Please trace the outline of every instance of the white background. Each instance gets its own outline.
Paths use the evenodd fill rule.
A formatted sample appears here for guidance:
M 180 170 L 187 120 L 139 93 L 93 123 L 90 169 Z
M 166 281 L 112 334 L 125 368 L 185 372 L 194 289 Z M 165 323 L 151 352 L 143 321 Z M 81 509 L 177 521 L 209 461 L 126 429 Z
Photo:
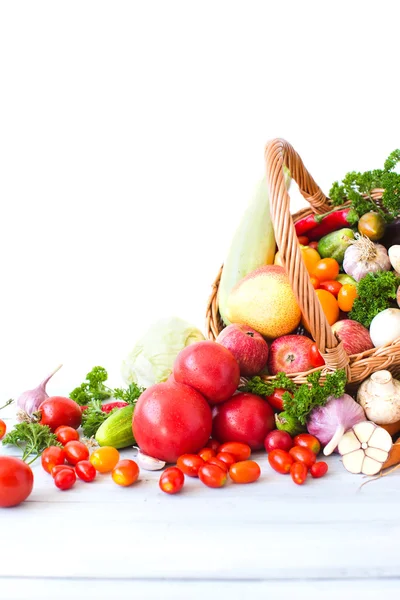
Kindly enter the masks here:
M 119 382 L 120 363 L 144 328 L 156 318 L 176 314 L 203 328 L 206 299 L 237 224 L 256 183 L 263 173 L 263 146 L 272 137 L 285 137 L 292 143 L 326 193 L 333 181 L 348 171 L 377 168 L 400 143 L 398 99 L 398 1 L 273 2 L 169 1 L 162 2 L 38 1 L 0 3 L 0 282 L 1 395 L 5 399 L 33 386 L 61 361 L 65 366 L 49 390 L 67 393 L 95 363 L 106 366 L 114 383 Z

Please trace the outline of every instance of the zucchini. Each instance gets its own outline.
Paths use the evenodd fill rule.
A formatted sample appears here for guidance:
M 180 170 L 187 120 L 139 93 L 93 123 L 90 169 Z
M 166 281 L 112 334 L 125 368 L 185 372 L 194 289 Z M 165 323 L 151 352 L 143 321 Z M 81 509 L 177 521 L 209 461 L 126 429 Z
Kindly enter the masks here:
M 134 405 L 130 405 L 120 409 L 108 417 L 102 424 L 95 435 L 95 439 L 100 446 L 111 446 L 117 449 L 120 449 L 135 445 L 135 439 L 132 430 L 132 422 L 134 409 Z

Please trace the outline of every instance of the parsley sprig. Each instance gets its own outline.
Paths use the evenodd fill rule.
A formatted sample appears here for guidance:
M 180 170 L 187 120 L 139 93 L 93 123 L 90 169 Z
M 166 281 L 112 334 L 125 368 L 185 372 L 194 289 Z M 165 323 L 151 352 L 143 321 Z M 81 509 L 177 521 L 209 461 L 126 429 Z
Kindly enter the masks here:
M 56 437 L 48 426 L 42 425 L 38 423 L 32 423 L 22 422 L 15 425 L 13 429 L 4 437 L 2 443 L 5 445 L 13 445 L 19 448 L 22 452 L 22 460 L 26 461 L 29 457 L 33 455 L 33 459 L 26 464 L 31 464 L 41 455 L 44 450 L 50 446 L 61 446 Z
M 367 328 L 370 326 L 371 322 L 376 315 L 386 309 L 392 306 L 396 296 L 397 289 L 400 284 L 400 278 L 392 271 L 386 272 L 368 273 L 357 283 L 357 296 L 354 301 L 352 309 L 349 314 L 349 318 L 359 322 Z
M 95 366 L 86 376 L 86 380 L 81 385 L 77 387 L 70 393 L 70 397 L 81 406 L 87 405 L 93 400 L 97 400 L 101 401 L 110 398 L 112 394 L 112 390 L 103 384 L 108 378 L 108 374 L 105 368 L 100 366 Z

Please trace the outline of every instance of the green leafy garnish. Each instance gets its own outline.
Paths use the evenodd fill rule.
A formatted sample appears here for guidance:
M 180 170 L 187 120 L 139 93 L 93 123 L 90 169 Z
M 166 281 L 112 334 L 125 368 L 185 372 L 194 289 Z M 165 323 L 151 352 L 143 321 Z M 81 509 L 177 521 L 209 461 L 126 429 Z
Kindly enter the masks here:
M 105 368 L 96 365 L 86 376 L 86 381 L 76 388 L 70 393 L 70 397 L 81 406 L 87 405 L 94 400 L 105 400 L 111 397 L 113 391 L 103 384 L 108 378 L 108 374 Z
M 94 436 L 101 425 L 108 417 L 116 411 L 121 409 L 116 408 L 107 413 L 103 411 L 101 407 L 102 405 L 100 400 L 94 400 L 89 404 L 89 408 L 83 412 L 82 417 L 82 424 L 81 424 L 84 435 L 88 438 Z
M 265 397 L 272 395 L 275 389 L 283 389 L 293 393 L 297 388 L 296 384 L 284 373 L 280 372 L 276 376 L 274 380 L 270 381 L 264 381 L 258 376 L 253 377 L 247 381 L 247 383 L 239 388 L 239 391 L 248 392 Z
M 21 422 L 23 423 L 16 424 L 12 430 L 5 436 L 2 442 L 5 445 L 13 445 L 19 448 L 23 453 L 22 460 L 26 461 L 29 456 L 34 455 L 34 458 L 27 464 L 31 464 L 33 462 L 41 455 L 44 450 L 50 446 L 61 446 L 56 437 L 48 426 L 35 423 Z
M 144 388 L 140 387 L 135 383 L 131 383 L 126 389 L 120 388 L 114 388 L 112 395 L 116 400 L 124 401 L 130 404 L 135 404 L 137 400 L 143 392 Z
M 349 200 L 353 209 L 361 216 L 369 211 L 379 212 L 388 223 L 398 216 L 400 212 L 400 174 L 394 171 L 395 167 L 400 160 L 400 150 L 398 149 L 390 154 L 384 164 L 384 168 L 365 172 L 350 172 L 346 174 L 341 183 L 335 182 L 330 190 L 329 195 L 333 205 L 340 205 Z M 381 210 L 371 198 L 371 191 L 376 188 L 384 188 L 381 202 L 382 206 L 385 210 Z
M 396 295 L 397 289 L 400 284 L 400 278 L 392 271 L 387 272 L 369 273 L 358 282 L 357 289 L 357 296 L 354 301 L 352 309 L 349 314 L 349 318 L 359 322 L 367 328 L 370 326 L 371 322 L 376 315 L 386 309 L 392 306 L 392 301 L 396 299 Z

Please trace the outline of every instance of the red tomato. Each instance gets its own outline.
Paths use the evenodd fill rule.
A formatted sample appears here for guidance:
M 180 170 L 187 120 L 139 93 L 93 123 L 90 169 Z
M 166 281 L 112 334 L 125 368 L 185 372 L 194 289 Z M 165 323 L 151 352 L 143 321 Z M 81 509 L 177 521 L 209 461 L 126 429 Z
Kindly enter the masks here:
M 236 459 L 231 453 L 227 452 L 219 452 L 216 457 L 219 460 L 225 463 L 229 469 L 230 466 L 236 462 L 237 462 Z
M 331 293 L 337 298 L 342 285 L 339 281 L 333 280 L 328 280 L 320 283 L 319 287 Z
M 219 454 L 222 453 L 229 453 L 234 457 L 236 461 L 241 461 L 246 460 L 250 457 L 251 453 L 251 449 L 249 445 L 243 443 L 237 442 L 226 442 L 220 446 Z
M 309 238 L 306 236 L 299 236 L 298 239 L 299 244 L 303 245 L 304 246 L 308 246 L 309 244 Z
M 279 411 L 280 412 L 284 410 L 284 407 L 283 396 L 286 392 L 286 390 L 280 388 L 276 388 L 273 393 L 272 395 L 266 397 L 267 402 L 275 409 Z
M 54 482 L 57 488 L 64 491 L 72 488 L 76 481 L 76 476 L 75 471 L 68 469 L 64 468 L 57 472 L 54 478 Z
M 61 426 L 56 429 L 54 433 L 57 439 L 61 444 L 65 446 L 69 441 L 79 440 L 79 434 L 77 430 L 71 427 L 67 426 Z
M 211 458 L 216 456 L 216 452 L 213 449 L 209 448 L 203 448 L 198 452 L 198 456 L 202 458 L 204 462 L 206 462 Z
M 240 371 L 239 364 L 229 350 L 223 346 L 211 341 L 200 341 L 186 346 L 178 355 L 174 364 L 174 377 L 177 382 L 188 385 L 196 390 L 204 396 L 210 404 L 216 404 L 228 400 L 235 392 L 240 382 Z
M 198 471 L 201 466 L 206 462 L 200 456 L 192 454 L 186 454 L 179 457 L 177 461 L 177 467 L 186 475 L 192 477 L 198 477 Z
M 274 413 L 268 402 L 256 395 L 249 393 L 238 393 L 230 399 L 215 408 L 213 419 L 213 436 L 221 442 L 241 442 L 247 444 L 253 450 L 258 450 L 263 448 L 264 440 L 267 434 L 276 427 L 275 422 Z
M 60 447 L 56 446 L 50 446 L 44 450 L 41 456 L 41 462 L 42 466 L 47 473 L 52 474 L 52 468 L 58 465 L 63 465 L 66 459 L 66 455 L 64 449 Z
M 294 461 L 293 457 L 287 452 L 283 450 L 277 449 L 269 452 L 268 456 L 268 460 L 270 465 L 273 469 L 279 473 L 284 474 L 288 474 L 292 465 Z
M 310 472 L 313 478 L 319 478 L 323 476 L 327 473 L 328 469 L 328 465 L 326 462 L 320 461 L 322 462 L 317 462 L 312 465 L 310 469 Z
M 169 494 L 174 494 L 179 492 L 182 488 L 184 484 L 184 474 L 179 468 L 175 467 L 170 467 L 165 470 L 161 475 L 159 482 L 159 486 L 162 491 Z
M 320 352 L 318 348 L 317 343 L 314 343 L 310 346 L 309 351 L 309 360 L 313 368 L 314 368 L 325 365 L 325 361 Z
M 219 488 L 225 485 L 227 478 L 227 473 L 218 466 L 207 463 L 201 467 L 198 472 L 199 479 L 207 486 L 213 488 Z
M 301 462 L 305 464 L 308 469 L 316 462 L 316 455 L 307 447 L 299 446 L 295 446 L 289 450 L 289 454 L 293 457 L 294 461 Z
M 77 430 L 81 424 L 82 416 L 82 411 L 76 402 L 68 398 L 56 396 L 45 399 L 38 408 L 41 415 L 40 425 L 48 425 L 53 432 L 59 427 L 63 425 L 69 426 Z
M 96 475 L 96 471 L 92 464 L 88 460 L 84 460 L 77 463 L 75 469 L 76 474 L 82 481 L 87 482 L 91 482 L 95 479 Z
M 223 471 L 228 472 L 228 465 L 223 461 L 215 457 L 211 457 L 207 462 L 207 464 L 211 464 L 216 466 L 222 469 Z
M 31 468 L 18 458 L 7 456 L 0 456 L 0 507 L 10 507 L 15 506 L 26 500 L 31 493 L 33 488 L 33 484 L 34 480 Z
M 331 281 L 336 279 L 339 274 L 339 264 L 335 259 L 331 258 L 323 258 L 317 262 L 312 272 L 312 276 L 316 277 L 320 282 Z
M 231 478 L 235 483 L 244 484 L 255 482 L 260 477 L 261 471 L 259 466 L 256 462 L 251 460 L 245 461 L 240 461 L 231 466 L 229 470 L 229 474 Z
M 304 433 L 297 435 L 294 439 L 294 445 L 299 446 L 305 447 L 312 451 L 316 455 L 320 453 L 321 447 L 319 440 L 314 436 L 308 433 Z
M 220 444 L 217 440 L 213 439 L 210 439 L 207 443 L 205 447 L 208 448 L 210 448 L 215 451 L 216 454 L 219 450 Z
M 290 472 L 292 479 L 296 484 L 301 485 L 306 481 L 307 475 L 308 470 L 306 465 L 302 462 L 295 462 L 291 465 Z
M 112 471 L 112 478 L 115 483 L 126 488 L 136 482 L 139 476 L 140 471 L 138 466 L 136 462 L 128 459 L 123 460 L 119 461 Z
M 89 457 L 89 451 L 87 447 L 82 442 L 73 440 L 67 443 L 64 448 L 66 457 L 66 459 L 70 464 L 75 465 L 79 462 L 83 460 L 87 460 Z
M 166 462 L 173 463 L 183 454 L 195 454 L 206 445 L 210 437 L 212 424 L 212 416 L 210 407 L 203 396 L 195 390 L 186 385 L 170 382 L 157 384 L 150 387 L 141 395 L 136 404 L 132 428 L 137 444 L 141 449 L 143 453 Z
M 6 433 L 7 427 L 6 428 L 6 423 L 2 420 L 0 418 L 0 440 L 2 440 Z
M 288 432 L 283 431 L 279 430 L 274 430 L 265 437 L 264 445 L 266 452 L 270 452 L 276 449 L 280 449 L 288 452 L 293 445 L 293 441 L 291 437 Z
M 74 467 L 66 464 L 61 464 L 63 465 L 56 465 L 56 466 L 52 468 L 51 474 L 53 478 L 54 479 L 57 473 L 65 469 L 73 471 L 75 470 Z
M 113 447 L 109 446 L 104 446 L 99 448 L 92 453 L 90 457 L 90 462 L 98 472 L 102 473 L 106 473 L 111 472 L 120 460 L 120 455 L 117 449 Z
M 313 242 L 309 242 L 308 246 L 313 249 L 317 250 L 318 248 L 318 241 L 311 241 Z

